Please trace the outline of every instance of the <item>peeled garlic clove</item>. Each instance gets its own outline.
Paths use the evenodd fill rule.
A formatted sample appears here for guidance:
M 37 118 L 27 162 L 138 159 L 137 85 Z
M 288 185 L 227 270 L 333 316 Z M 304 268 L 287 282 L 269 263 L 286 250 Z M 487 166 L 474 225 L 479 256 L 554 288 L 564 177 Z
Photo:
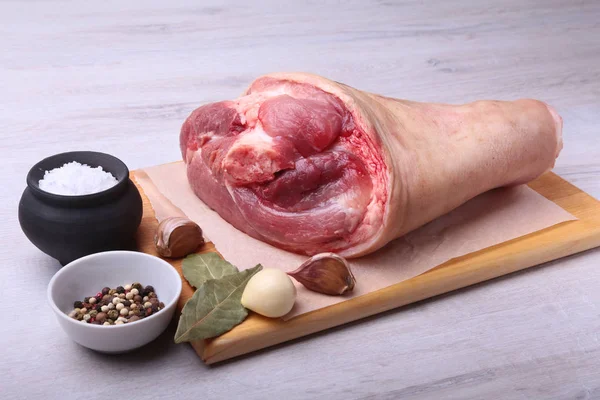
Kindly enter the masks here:
M 303 285 L 308 289 L 317 292 L 330 295 L 340 295 L 353 290 L 356 281 L 346 260 L 342 257 L 334 253 L 322 253 L 314 256 L 303 263 L 297 270 L 287 273 Z
M 270 268 L 266 268 L 256 273 L 248 282 L 241 297 L 241 303 L 244 307 L 264 316 L 272 318 L 282 317 L 291 311 L 296 299 L 296 288 L 291 280 L 286 273 L 278 269 Z
M 195 222 L 183 217 L 171 217 L 165 219 L 159 223 L 155 237 L 155 243 L 157 251 L 163 257 L 177 258 L 186 256 L 192 253 L 200 246 L 204 243 L 201 228 Z

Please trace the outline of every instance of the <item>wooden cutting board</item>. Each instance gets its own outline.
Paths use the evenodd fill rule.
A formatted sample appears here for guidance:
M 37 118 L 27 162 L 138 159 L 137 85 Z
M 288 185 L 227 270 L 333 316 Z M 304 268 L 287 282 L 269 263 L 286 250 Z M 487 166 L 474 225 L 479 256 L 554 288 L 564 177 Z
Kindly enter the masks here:
M 529 184 L 531 188 L 576 216 L 579 220 L 566 222 L 447 262 L 423 274 L 380 290 L 293 318 L 287 321 L 266 318 L 251 312 L 245 321 L 230 331 L 216 338 L 192 343 L 193 348 L 207 364 L 211 364 L 350 322 L 405 305 L 517 271 L 595 247 L 600 246 L 600 202 L 553 173 L 548 173 Z M 151 205 L 140 186 L 136 184 L 143 198 L 144 208 L 143 218 L 138 234 L 138 250 L 157 256 L 152 239 L 158 224 Z M 193 293 L 193 289 L 182 276 L 183 288 L 178 307 L 179 312 Z M 181 275 L 181 260 L 169 260 Z M 212 243 L 207 243 L 201 252 L 216 251 Z

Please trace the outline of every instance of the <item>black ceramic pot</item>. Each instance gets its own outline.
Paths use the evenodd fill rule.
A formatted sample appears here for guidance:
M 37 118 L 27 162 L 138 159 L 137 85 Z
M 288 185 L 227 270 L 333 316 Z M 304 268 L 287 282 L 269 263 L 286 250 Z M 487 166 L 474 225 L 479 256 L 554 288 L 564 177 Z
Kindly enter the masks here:
M 126 165 L 116 157 L 103 153 L 87 151 L 79 151 L 58 154 L 47 158 L 34 165 L 27 175 L 27 187 L 24 191 L 19 204 L 19 220 L 22 230 L 31 242 L 43 252 L 58 260 L 63 265 L 89 254 L 111 250 L 135 249 L 135 234 L 140 224 L 143 210 L 142 200 L 139 192 L 129 177 L 129 171 Z M 118 180 L 118 184 L 106 190 L 92 194 L 76 196 L 58 195 L 41 190 L 38 183 L 44 176 L 44 172 L 74 161 L 94 167 L 101 166 L 104 170 L 109 172 Z

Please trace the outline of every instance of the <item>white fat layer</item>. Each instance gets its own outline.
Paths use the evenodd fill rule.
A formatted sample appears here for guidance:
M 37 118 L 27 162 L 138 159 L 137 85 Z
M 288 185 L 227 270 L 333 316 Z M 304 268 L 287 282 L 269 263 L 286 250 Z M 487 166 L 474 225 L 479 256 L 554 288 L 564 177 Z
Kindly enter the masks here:
M 209 132 L 205 132 L 200 135 L 203 137 L 209 138 L 207 139 L 210 140 L 215 136 L 214 131 L 207 131 Z
M 258 149 L 271 149 L 273 146 L 273 138 L 266 133 L 259 122 L 254 128 L 248 130 L 241 134 L 238 140 L 237 139 L 231 148 L 230 147 L 229 153 L 241 147 L 252 147 Z
M 201 154 L 201 150 L 200 148 L 197 150 L 192 150 L 188 148 L 186 148 L 185 161 L 187 165 L 191 164 L 193 159 L 196 155 L 197 153 L 200 157 Z
M 240 97 L 236 100 L 235 105 L 236 110 L 240 116 L 242 123 L 252 126 L 256 123 L 260 123 L 257 119 L 258 112 L 260 107 L 267 99 L 285 94 L 292 95 L 286 85 L 282 85 L 267 91 L 254 93 Z
M 282 95 L 286 94 L 290 95 L 287 85 L 280 85 L 276 87 L 269 90 L 269 91 L 263 92 L 261 92 L 267 96 L 265 97 L 273 97 Z
M 335 201 L 340 208 L 348 213 L 352 214 L 357 212 L 355 205 L 357 197 L 361 195 L 354 189 L 349 189 L 336 197 Z

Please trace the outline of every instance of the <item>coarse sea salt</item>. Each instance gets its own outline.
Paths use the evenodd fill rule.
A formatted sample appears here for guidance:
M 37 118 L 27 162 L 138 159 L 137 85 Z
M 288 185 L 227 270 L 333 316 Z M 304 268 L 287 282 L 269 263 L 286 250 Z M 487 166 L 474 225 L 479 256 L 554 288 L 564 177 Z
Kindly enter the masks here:
M 74 161 L 65 164 L 60 167 L 45 172 L 43 177 L 39 182 L 40 189 L 50 193 L 61 195 L 82 195 L 91 194 L 103 191 L 116 185 L 118 181 L 111 173 L 104 171 L 101 165 L 95 168 Z

